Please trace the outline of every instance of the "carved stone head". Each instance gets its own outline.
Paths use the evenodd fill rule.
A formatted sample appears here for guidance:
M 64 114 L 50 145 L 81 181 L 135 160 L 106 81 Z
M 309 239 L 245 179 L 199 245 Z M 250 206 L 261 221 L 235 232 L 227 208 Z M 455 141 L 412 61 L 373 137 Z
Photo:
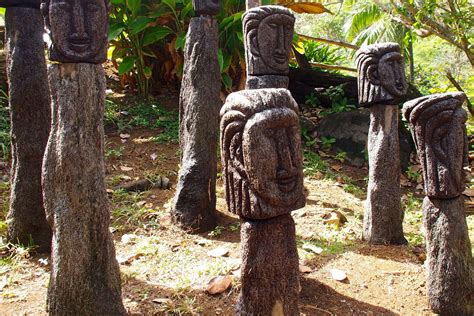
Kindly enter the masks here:
M 460 195 L 464 189 L 463 165 L 467 163 L 467 139 L 465 125 L 467 118 L 466 111 L 461 107 L 467 97 L 462 93 L 446 93 L 426 96 L 409 101 L 404 104 L 403 113 L 411 128 L 411 132 L 416 145 L 418 155 L 423 171 L 425 194 L 430 197 L 441 199 L 447 199 L 454 198 Z
M 302 155 L 299 127 L 298 106 L 287 89 L 260 89 L 240 91 L 229 95 L 221 111 L 221 148 L 222 162 L 225 175 L 226 198 L 229 210 L 241 217 L 252 219 L 264 219 L 286 214 L 305 205 L 305 199 L 303 188 Z
M 291 48 L 295 19 L 293 13 L 284 7 L 271 5 L 253 8 L 245 12 L 243 16 L 243 23 L 244 39 L 247 67 L 247 75 L 284 75 L 288 74 L 288 60 Z
M 219 11 L 220 7 L 219 0 L 192 0 L 193 7 L 196 14 L 197 15 L 212 15 L 210 16 L 216 15 Z
M 405 76 L 403 59 L 400 53 L 400 48 L 398 44 L 394 43 L 384 43 L 380 44 L 376 44 L 363 47 L 356 52 L 356 60 L 358 72 L 358 86 L 359 104 L 363 106 L 370 106 L 376 104 L 396 104 L 401 98 L 405 96 L 408 87 Z
M 93 63 L 97 64 L 106 61 L 107 57 L 108 14 L 109 0 L 43 0 L 41 8 L 45 21 L 45 25 L 50 35 L 52 43 L 49 52 L 50 56 L 50 60 L 64 63 L 77 62 Z
M 39 9 L 40 7 L 41 0 L 0 0 L 0 7 L 21 7 L 34 8 Z

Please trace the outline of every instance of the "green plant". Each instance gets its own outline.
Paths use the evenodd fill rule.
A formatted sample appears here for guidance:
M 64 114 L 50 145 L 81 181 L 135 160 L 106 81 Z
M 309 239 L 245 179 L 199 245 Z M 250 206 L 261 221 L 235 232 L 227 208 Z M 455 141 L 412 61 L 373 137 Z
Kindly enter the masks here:
M 336 156 L 334 158 L 339 161 L 341 162 L 345 162 L 344 161 L 346 157 L 347 153 L 343 151 L 339 151 L 341 152 L 338 152 Z
M 314 145 L 316 143 L 316 139 L 315 139 L 309 135 L 309 131 L 306 128 L 302 127 L 301 128 L 301 134 L 304 144 L 306 147 L 310 147 Z
M 113 48 L 112 59 L 117 66 L 119 74 L 126 78 L 129 74 L 136 80 L 139 93 L 145 97 L 149 96 L 149 81 L 153 75 L 153 60 L 156 56 L 158 50 L 155 46 L 161 46 L 162 50 L 168 49 L 169 57 L 168 61 L 174 61 L 183 60 L 178 56 L 178 50 L 182 50 L 188 22 L 193 13 L 192 0 L 165 0 L 158 2 L 147 0 L 111 0 L 112 5 L 110 17 L 109 39 Z M 175 63 L 173 68 L 180 68 L 182 63 Z
M 318 172 L 323 173 L 327 172 L 328 168 L 329 168 L 326 162 L 324 162 L 318 154 L 314 152 L 309 150 L 305 150 L 303 153 L 304 160 L 303 169 L 305 175 L 310 176 L 315 176 Z
M 219 225 L 215 227 L 212 231 L 208 233 L 208 236 L 214 237 L 218 237 L 222 234 L 225 229 L 225 228 L 226 227 L 222 226 Z
M 332 137 L 328 137 L 322 136 L 321 139 L 321 144 L 322 148 L 327 150 L 331 148 L 334 143 L 336 142 L 336 138 Z
M 10 153 L 10 147 L 11 143 L 10 132 L 10 120 L 8 104 L 8 96 L 5 91 L 0 89 L 0 153 L 4 160 L 9 159 Z
M 321 112 L 321 116 L 327 115 L 333 113 L 339 113 L 343 112 L 350 111 L 356 108 L 356 105 L 350 104 L 346 96 L 345 98 L 345 93 L 342 84 L 337 86 L 328 88 L 320 94 L 329 98 L 331 102 L 331 109 Z
M 416 170 L 412 167 L 414 166 L 409 166 L 407 171 L 406 172 L 407 177 L 410 181 L 415 182 L 419 182 L 419 181 L 421 178 L 421 170 Z
M 108 148 L 106 149 L 105 153 L 105 157 L 114 159 L 119 158 L 123 155 L 124 147 L 122 146 L 118 148 Z M 106 146 L 107 147 L 107 143 Z
M 316 96 L 314 92 L 310 93 L 312 94 L 306 95 L 305 100 L 305 104 L 311 107 L 315 108 L 321 105 L 320 101 L 317 96 Z
M 322 63 L 332 65 L 340 63 L 346 58 L 340 53 L 340 48 L 332 48 L 328 45 L 312 41 L 303 41 L 304 54 L 309 62 L 318 63 Z M 329 71 L 330 70 L 321 69 L 321 71 L 338 72 L 333 70 Z

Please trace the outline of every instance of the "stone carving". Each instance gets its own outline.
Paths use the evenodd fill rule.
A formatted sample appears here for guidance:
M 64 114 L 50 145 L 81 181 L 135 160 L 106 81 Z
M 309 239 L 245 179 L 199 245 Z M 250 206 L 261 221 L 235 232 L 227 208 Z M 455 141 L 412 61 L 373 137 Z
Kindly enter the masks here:
M 356 57 L 356 61 L 358 72 L 358 86 L 359 104 L 363 106 L 370 106 L 376 104 L 396 104 L 407 93 L 407 84 L 404 72 L 403 59 L 400 53 L 400 48 L 398 44 L 394 43 L 382 43 L 363 47 L 357 51 Z
M 9 87 L 9 102 L 11 117 L 12 153 L 11 186 L 10 206 L 8 216 L 8 240 L 13 243 L 28 244 L 32 240 L 39 246 L 36 250 L 40 252 L 49 252 L 51 248 L 51 229 L 46 219 L 43 201 L 41 178 L 41 166 L 50 128 L 50 100 L 43 37 L 44 30 L 43 21 L 40 11 L 36 8 L 22 7 L 7 7 L 5 14 L 6 45 L 7 55 L 7 72 Z
M 370 125 L 368 135 L 369 178 L 363 228 L 363 239 L 372 244 L 406 244 L 407 242 L 403 235 L 403 229 L 402 225 L 403 217 L 400 200 L 400 153 L 398 128 L 399 112 L 397 102 L 406 93 L 406 84 L 399 46 L 394 43 L 386 43 L 366 46 L 358 50 L 356 59 L 358 71 L 359 103 L 370 108 Z
M 106 61 L 107 55 L 108 17 L 109 0 L 92 0 L 88 1 L 74 0 L 43 0 L 41 8 L 45 21 L 46 28 L 51 38 L 52 43 L 49 49 L 49 60 L 65 63 L 80 62 L 98 64 Z
M 225 177 L 226 196 L 229 210 L 243 218 L 256 219 L 265 219 L 289 213 L 293 210 L 303 207 L 305 203 L 305 198 L 303 190 L 302 156 L 299 129 L 298 107 L 287 89 L 260 89 L 240 91 L 229 95 L 224 106 L 221 111 L 221 147 L 222 161 Z
M 462 93 L 448 93 L 427 96 L 406 102 L 404 106 L 404 114 L 411 125 L 412 133 L 417 149 L 422 168 L 426 195 L 430 197 L 441 199 L 449 199 L 459 196 L 464 189 L 463 164 L 467 162 L 467 138 L 464 126 L 468 116 L 461 106 L 466 100 L 466 96 Z
M 40 8 L 41 0 L 0 0 L 0 7 L 22 7 L 39 9 Z
M 427 265 L 428 269 L 427 280 L 429 305 L 435 313 L 443 315 L 474 315 L 474 273 L 472 263 L 472 255 L 462 195 L 463 187 L 463 163 L 467 163 L 467 144 L 465 126 L 467 115 L 465 111 L 461 106 L 467 98 L 463 93 L 446 93 L 422 97 L 405 103 L 403 109 L 405 117 L 410 124 L 412 135 L 416 144 L 419 159 L 422 166 L 426 196 L 423 202 L 423 221 L 425 233 L 427 252 Z
M 220 8 L 220 5 L 219 0 L 192 0 L 192 2 L 196 15 L 210 15 L 212 16 L 217 14 Z
M 243 21 L 244 41 L 246 54 L 247 72 L 247 76 L 275 75 L 286 76 L 288 73 L 288 58 L 290 53 L 295 19 L 291 11 L 283 7 L 271 5 L 253 8 L 245 12 L 243 16 Z

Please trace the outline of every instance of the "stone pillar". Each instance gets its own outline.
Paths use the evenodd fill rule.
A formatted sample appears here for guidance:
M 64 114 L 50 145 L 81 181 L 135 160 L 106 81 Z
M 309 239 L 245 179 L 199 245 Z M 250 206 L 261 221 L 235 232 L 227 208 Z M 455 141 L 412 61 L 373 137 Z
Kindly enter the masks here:
M 436 313 L 443 315 L 474 315 L 474 275 L 472 254 L 465 214 L 462 193 L 464 186 L 463 164 L 467 164 L 467 143 L 465 125 L 467 114 L 461 106 L 466 100 L 466 96 L 462 93 L 446 93 L 422 97 L 405 103 L 403 109 L 404 114 L 410 125 L 412 134 L 416 145 L 419 159 L 422 166 L 425 192 L 426 196 L 423 202 L 423 220 L 427 245 L 428 277 L 427 281 L 429 302 L 431 309 Z
M 52 0 L 41 5 L 47 27 L 53 43 L 50 49 L 50 59 L 59 63 L 49 65 L 48 72 L 52 102 L 52 128 L 48 141 L 43 166 L 43 191 L 47 218 L 53 228 L 53 239 L 51 261 L 51 276 L 48 291 L 48 310 L 50 315 L 126 315 L 121 299 L 121 288 L 119 268 L 115 256 L 114 244 L 109 230 L 110 216 L 105 185 L 103 111 L 104 113 L 106 83 L 105 76 L 101 63 L 106 59 L 108 2 L 103 0 L 97 0 L 90 2 L 73 2 L 66 5 L 60 0 Z
M 241 246 L 242 258 L 241 277 L 242 289 L 236 311 L 238 315 L 299 315 L 298 304 L 299 287 L 298 270 L 298 258 L 295 237 L 295 226 L 290 214 L 292 210 L 301 208 L 306 204 L 303 189 L 302 152 L 300 136 L 298 106 L 287 89 L 257 89 L 237 92 L 229 95 L 221 112 L 221 148 L 222 162 L 225 179 L 225 190 L 228 209 L 241 218 Z
M 368 134 L 369 179 L 366 205 L 363 224 L 363 239 L 372 244 L 407 244 L 402 228 L 403 214 L 401 209 L 400 188 L 400 156 L 398 126 L 399 114 L 397 102 L 405 95 L 407 88 L 403 65 L 403 61 L 398 44 L 394 43 L 385 43 L 366 46 L 357 51 L 356 58 L 358 73 L 358 84 L 359 104 L 370 108 L 370 126 Z
M 216 184 L 217 162 L 216 154 L 218 139 L 219 112 L 221 105 L 220 95 L 221 79 L 218 61 L 218 23 L 212 15 L 216 14 L 219 8 L 218 0 L 194 0 L 193 4 L 196 12 L 203 15 L 191 19 L 186 40 L 184 56 L 184 70 L 180 95 L 180 145 L 182 152 L 181 167 L 179 173 L 177 189 L 172 210 L 173 220 L 186 230 L 199 231 L 211 230 L 216 224 L 215 216 L 216 200 L 215 188 Z
M 9 211 L 7 217 L 8 223 L 8 238 L 9 242 L 27 245 L 31 242 L 38 246 L 37 251 L 42 252 L 50 252 L 52 233 L 46 218 L 43 202 L 41 182 L 41 170 L 42 162 L 50 127 L 50 101 L 43 38 L 44 27 L 39 7 L 39 1 L 24 2 L 17 0 L 16 1 L 0 2 L 0 6 L 7 6 L 5 18 L 7 54 L 7 70 L 9 89 L 9 102 L 11 118 L 12 158 L 11 181 L 11 194 Z
M 289 81 L 288 76 L 288 60 L 291 49 L 295 19 L 290 10 L 280 6 L 271 5 L 256 7 L 245 12 L 243 16 L 243 27 L 247 74 L 246 89 L 279 88 L 288 88 Z

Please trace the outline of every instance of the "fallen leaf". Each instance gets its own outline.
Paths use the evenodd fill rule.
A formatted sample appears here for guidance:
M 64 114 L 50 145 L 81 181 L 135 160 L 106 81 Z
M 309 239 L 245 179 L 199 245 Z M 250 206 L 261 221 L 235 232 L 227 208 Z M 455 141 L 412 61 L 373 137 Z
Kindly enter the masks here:
M 303 265 L 299 265 L 299 271 L 302 273 L 308 273 L 312 272 L 312 269 L 310 267 Z
M 323 249 L 319 247 L 309 244 L 304 244 L 302 248 L 305 250 L 312 252 L 316 254 L 321 254 L 323 251 Z
M 330 272 L 333 279 L 338 281 L 342 281 L 346 279 L 347 279 L 347 277 L 346 273 L 341 270 L 337 269 L 331 269 Z
M 200 240 L 196 240 L 195 243 L 198 245 L 203 246 L 210 245 L 211 243 L 211 242 L 205 239 L 198 239 Z
M 207 252 L 208 256 L 215 257 L 223 257 L 228 255 L 229 254 L 229 250 L 223 247 L 219 247 Z
M 463 193 L 463 195 L 470 197 L 474 197 L 474 188 L 470 188 L 466 189 Z
M 119 134 L 120 138 L 125 139 L 126 139 L 130 138 L 130 134 Z
M 241 270 L 239 269 L 232 271 L 232 274 L 236 279 L 240 279 L 241 277 Z
M 121 180 L 129 181 L 133 179 L 129 176 L 123 175 L 121 175 L 119 176 Z
M 124 234 L 121 238 L 121 242 L 124 244 L 128 244 L 134 241 L 137 237 L 137 235 L 133 234 Z
M 132 140 L 135 143 L 139 144 L 148 143 L 153 141 L 153 137 L 143 138 L 139 137 L 141 138 L 136 138 Z
M 156 153 L 152 153 L 150 156 L 150 157 L 153 161 L 157 159 L 157 157 L 158 157 Z
M 136 203 L 136 206 L 140 207 L 146 204 L 148 202 L 144 201 L 140 201 Z
M 347 219 L 344 214 L 343 215 L 340 211 L 334 210 L 332 210 L 332 211 L 323 215 L 322 218 L 324 219 L 324 223 L 327 224 L 333 224 L 337 226 L 339 226 L 347 222 Z
M 335 163 L 336 164 L 331 164 L 330 167 L 334 170 L 338 172 L 342 170 L 343 166 L 341 164 Z
M 223 293 L 225 291 L 229 288 L 232 282 L 232 276 L 228 275 L 224 276 L 218 276 L 211 279 L 208 284 L 206 291 L 207 292 L 212 295 Z
M 418 184 L 416 187 L 416 190 L 418 190 L 422 191 L 423 189 L 423 185 L 422 184 Z
M 120 170 L 125 172 L 132 171 L 133 169 L 132 167 L 122 166 L 120 166 Z

